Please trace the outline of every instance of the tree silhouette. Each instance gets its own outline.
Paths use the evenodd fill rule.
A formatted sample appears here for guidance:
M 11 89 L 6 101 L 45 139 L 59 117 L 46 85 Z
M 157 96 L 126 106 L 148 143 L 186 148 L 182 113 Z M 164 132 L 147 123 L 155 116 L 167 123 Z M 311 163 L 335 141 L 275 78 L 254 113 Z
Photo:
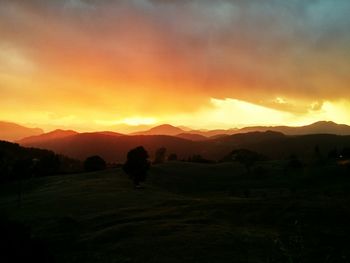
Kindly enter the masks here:
M 84 162 L 84 169 L 89 172 L 96 171 L 104 170 L 106 167 L 106 163 L 102 157 L 95 155 L 95 156 L 91 156 L 87 158 Z
M 155 157 L 154 164 L 163 163 L 164 163 L 165 159 L 166 152 L 166 148 L 164 147 L 162 147 L 158 149 L 157 150 L 155 154 Z
M 123 165 L 123 169 L 129 176 L 132 180 L 136 188 L 140 187 L 140 182 L 146 181 L 145 180 L 147 176 L 147 171 L 148 171 L 150 167 L 150 163 L 148 160 L 149 156 L 147 151 L 141 146 L 138 147 L 133 149 L 128 152 L 127 156 L 127 160 L 125 164 Z

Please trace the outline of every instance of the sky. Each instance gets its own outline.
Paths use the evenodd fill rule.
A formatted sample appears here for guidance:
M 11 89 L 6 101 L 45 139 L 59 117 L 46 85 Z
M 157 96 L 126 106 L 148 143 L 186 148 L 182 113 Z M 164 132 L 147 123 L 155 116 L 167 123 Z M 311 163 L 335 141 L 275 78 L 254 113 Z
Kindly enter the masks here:
M 78 130 L 131 130 L 139 125 L 155 125 L 165 123 L 188 126 L 197 129 L 230 128 L 254 125 L 303 125 L 322 120 L 350 124 L 350 0 L 215 0 L 30 0 L 0 0 L 0 120 L 11 121 L 29 126 L 38 126 L 47 130 L 58 128 L 70 128 Z

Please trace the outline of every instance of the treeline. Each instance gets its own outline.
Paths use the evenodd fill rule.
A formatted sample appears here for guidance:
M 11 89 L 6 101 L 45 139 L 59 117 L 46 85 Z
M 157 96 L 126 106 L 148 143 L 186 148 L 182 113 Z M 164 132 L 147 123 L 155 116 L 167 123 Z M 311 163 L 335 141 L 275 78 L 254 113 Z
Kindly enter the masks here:
M 8 182 L 20 179 L 26 179 L 34 177 L 50 176 L 50 175 L 74 173 L 82 171 L 82 162 L 57 154 L 51 151 L 33 148 L 24 148 L 17 144 L 4 141 L 0 141 L 0 183 Z

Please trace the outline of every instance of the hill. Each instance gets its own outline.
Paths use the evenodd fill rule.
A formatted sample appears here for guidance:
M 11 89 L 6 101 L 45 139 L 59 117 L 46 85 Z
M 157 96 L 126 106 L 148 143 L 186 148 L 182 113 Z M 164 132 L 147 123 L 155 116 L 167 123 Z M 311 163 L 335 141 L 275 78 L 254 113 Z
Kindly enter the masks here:
M 0 121 L 0 140 L 11 141 L 16 141 L 21 139 L 25 137 L 31 136 L 38 135 L 43 133 L 43 130 L 38 128 L 29 128 L 15 123 L 9 122 Z
M 27 178 L 45 176 L 57 174 L 79 172 L 82 170 L 82 166 L 80 162 L 64 156 L 55 154 L 54 152 L 48 150 L 22 147 L 17 144 L 5 141 L 0 141 L 0 183 L 11 181 L 19 178 L 23 179 Z
M 229 163 L 209 165 L 173 162 L 152 167 L 144 190 L 135 190 L 121 169 L 74 175 L 56 176 L 33 179 L 23 184 L 24 192 L 21 208 L 17 204 L 17 183 L 0 186 L 1 234 L 0 239 L 5 246 L 1 256 L 10 254 L 14 262 L 23 262 L 18 257 L 25 257 L 25 261 L 66 263 L 81 262 L 130 262 L 134 263 L 185 262 L 215 262 L 219 263 L 238 262 L 253 263 L 276 262 L 348 262 L 344 259 L 350 258 L 349 221 L 350 182 L 348 177 L 333 164 L 305 169 L 302 174 L 296 173 L 284 174 L 282 162 L 264 163 L 269 173 L 263 176 L 247 175 L 241 166 Z M 30 260 L 34 257 L 44 256 L 52 261 Z M 23 250 L 28 247 L 34 248 L 27 255 Z

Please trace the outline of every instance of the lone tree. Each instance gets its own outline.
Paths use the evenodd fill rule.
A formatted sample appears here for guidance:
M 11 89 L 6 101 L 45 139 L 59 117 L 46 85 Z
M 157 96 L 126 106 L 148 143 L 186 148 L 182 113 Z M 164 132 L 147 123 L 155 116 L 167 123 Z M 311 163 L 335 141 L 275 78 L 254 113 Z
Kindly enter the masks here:
M 138 147 L 133 149 L 128 152 L 127 156 L 127 160 L 125 164 L 123 165 L 123 169 L 129 176 L 137 189 L 140 185 L 140 182 L 142 182 L 146 180 L 147 175 L 147 171 L 148 171 L 150 167 L 150 163 L 148 160 L 149 156 L 146 150 L 141 146 Z
M 165 147 L 162 147 L 158 149 L 157 150 L 155 154 L 155 157 L 154 164 L 164 163 L 166 155 L 166 151 L 167 151 Z
M 84 169 L 89 172 L 96 171 L 98 171 L 106 169 L 106 163 L 104 159 L 97 155 L 93 156 L 91 156 L 87 158 L 84 162 Z

